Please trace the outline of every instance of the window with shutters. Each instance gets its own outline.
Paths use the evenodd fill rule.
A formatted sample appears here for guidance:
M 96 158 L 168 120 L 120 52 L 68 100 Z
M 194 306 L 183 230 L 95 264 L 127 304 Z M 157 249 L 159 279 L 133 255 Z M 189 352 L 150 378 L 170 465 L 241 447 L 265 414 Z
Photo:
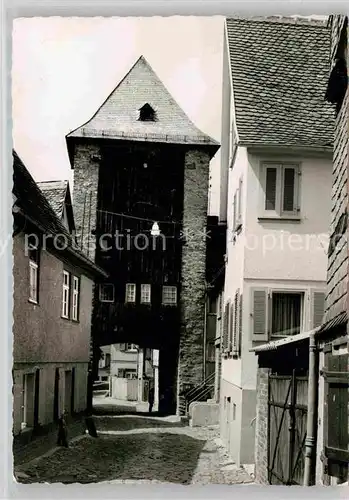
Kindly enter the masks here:
M 291 290 L 262 288 L 252 288 L 252 340 L 259 342 L 266 342 L 270 340 L 298 334 L 308 329 L 312 329 L 321 325 L 323 317 L 325 305 L 325 292 L 319 289 L 301 290 Z
M 300 179 L 301 173 L 300 166 L 296 164 L 280 163 L 264 163 L 261 168 L 262 176 L 261 182 L 262 188 L 262 197 L 261 218 L 265 217 L 278 218 L 299 218 L 300 214 Z

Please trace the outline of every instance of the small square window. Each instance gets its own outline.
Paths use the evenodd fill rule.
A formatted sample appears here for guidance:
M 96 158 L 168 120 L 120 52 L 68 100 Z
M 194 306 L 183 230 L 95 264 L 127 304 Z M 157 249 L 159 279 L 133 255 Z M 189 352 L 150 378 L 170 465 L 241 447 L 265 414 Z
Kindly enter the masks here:
M 177 287 L 173 286 L 163 286 L 162 297 L 162 304 L 165 305 L 176 305 L 177 303 Z
M 125 302 L 130 303 L 135 303 L 136 301 L 136 284 L 131 283 L 127 283 L 126 286 Z
M 149 284 L 142 284 L 141 287 L 141 303 L 144 304 L 150 304 L 151 302 L 151 285 Z
M 299 216 L 300 211 L 299 207 L 300 195 L 300 166 L 295 164 L 281 164 L 270 163 L 262 165 L 262 185 L 263 189 L 262 212 L 262 216 L 269 217 L 285 218 L 290 217 L 294 218 Z
M 110 302 L 110 303 L 114 302 L 114 285 L 109 283 L 103 283 L 105 284 L 100 284 L 99 291 L 99 298 L 100 302 Z

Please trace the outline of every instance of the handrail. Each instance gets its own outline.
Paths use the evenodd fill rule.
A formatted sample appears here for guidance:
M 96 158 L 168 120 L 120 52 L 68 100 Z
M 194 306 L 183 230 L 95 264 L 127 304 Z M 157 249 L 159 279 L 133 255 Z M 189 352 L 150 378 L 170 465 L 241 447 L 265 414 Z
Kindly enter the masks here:
M 199 399 L 199 398 L 203 396 L 211 390 L 213 386 L 205 386 L 207 387 L 203 388 L 201 392 L 199 393 L 194 397 L 190 399 L 188 397 L 187 402 L 189 404 L 197 398 Z
M 199 397 L 202 391 L 206 391 L 207 388 L 210 388 L 214 387 L 213 380 L 211 383 L 207 383 L 196 389 L 198 390 L 185 398 L 188 400 L 193 400 L 198 397 Z
M 203 387 L 207 385 L 209 382 L 213 381 L 215 377 L 215 373 L 213 373 L 209 376 L 202 382 L 197 386 L 193 388 L 185 394 L 185 398 L 187 399 L 190 395 L 194 394 L 195 392 L 199 390 Z
M 209 393 L 214 387 L 215 373 L 210 374 L 203 382 L 189 391 L 184 397 L 185 412 L 187 413 L 190 403 L 196 400 L 200 400 L 204 395 Z
M 208 394 L 209 394 L 210 390 L 212 390 L 213 386 L 206 386 L 199 394 L 194 397 L 193 397 L 190 399 L 186 399 L 185 404 L 185 409 L 186 413 L 188 412 L 190 404 L 196 401 L 200 401 L 202 397 Z

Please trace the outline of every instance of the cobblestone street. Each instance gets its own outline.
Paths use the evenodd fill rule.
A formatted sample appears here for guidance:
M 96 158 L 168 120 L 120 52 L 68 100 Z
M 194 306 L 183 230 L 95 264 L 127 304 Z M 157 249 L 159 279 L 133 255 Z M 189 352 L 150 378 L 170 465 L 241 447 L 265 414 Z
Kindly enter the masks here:
M 253 481 L 245 469 L 237 467 L 229 460 L 219 442 L 217 427 L 203 428 L 192 428 L 179 422 L 153 417 L 135 416 L 101 416 L 94 418 L 100 437 L 94 439 L 88 436 L 80 436 L 72 440 L 69 448 L 55 448 L 41 457 L 15 469 L 18 481 L 25 483 L 40 482 L 87 483 L 96 482 L 127 483 L 149 482 L 155 483 L 198 484 L 247 484 Z

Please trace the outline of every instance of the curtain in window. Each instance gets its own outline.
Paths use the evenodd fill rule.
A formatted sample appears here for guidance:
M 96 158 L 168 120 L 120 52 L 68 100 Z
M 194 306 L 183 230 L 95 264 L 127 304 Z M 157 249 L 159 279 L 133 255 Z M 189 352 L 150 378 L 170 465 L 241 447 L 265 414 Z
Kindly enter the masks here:
M 282 293 L 273 293 L 272 298 L 272 335 L 286 336 L 296 334 L 300 332 L 301 316 L 301 295 L 296 293 L 292 294 Z

